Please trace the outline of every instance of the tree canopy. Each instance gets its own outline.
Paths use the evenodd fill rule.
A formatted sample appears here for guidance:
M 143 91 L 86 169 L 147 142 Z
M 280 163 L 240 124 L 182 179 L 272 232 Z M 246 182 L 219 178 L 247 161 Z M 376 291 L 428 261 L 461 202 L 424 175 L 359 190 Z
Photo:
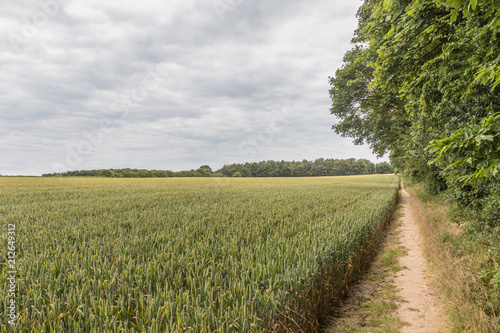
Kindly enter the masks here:
M 168 170 L 118 169 L 84 170 L 70 171 L 63 173 L 44 174 L 43 176 L 48 177 L 54 176 L 75 177 L 143 178 L 170 177 L 233 177 L 236 173 L 236 177 L 289 177 L 322 176 L 357 175 L 376 174 L 385 174 L 394 173 L 391 165 L 387 162 L 383 162 L 375 164 L 368 160 L 364 159 L 325 159 L 321 158 L 314 161 L 265 161 L 249 163 L 225 165 L 220 169 L 214 172 L 209 165 L 204 165 L 196 170 L 182 171 L 175 172 Z
M 340 135 L 353 138 L 356 144 L 367 143 L 378 156 L 389 152 L 394 168 L 419 180 L 426 180 L 430 190 L 438 191 L 448 188 L 450 192 L 467 197 L 462 203 L 480 209 L 485 206 L 484 202 L 494 202 L 498 193 L 485 183 L 499 185 L 499 153 L 500 69 L 500 2 L 496 0 L 413 0 L 365 0 L 357 14 L 359 23 L 353 39 L 353 48 L 345 54 L 343 67 L 330 79 L 332 104 L 331 113 L 340 121 L 332 127 Z
M 266 161 L 247 163 L 237 163 L 229 165 L 224 165 L 221 169 L 217 171 L 225 176 L 230 177 L 237 173 L 244 177 L 304 177 L 327 176 L 359 175 L 378 174 L 388 174 L 393 173 L 393 169 L 388 162 L 374 163 L 365 159 L 327 159 L 321 158 L 314 161 L 309 161 L 305 160 L 301 161 Z

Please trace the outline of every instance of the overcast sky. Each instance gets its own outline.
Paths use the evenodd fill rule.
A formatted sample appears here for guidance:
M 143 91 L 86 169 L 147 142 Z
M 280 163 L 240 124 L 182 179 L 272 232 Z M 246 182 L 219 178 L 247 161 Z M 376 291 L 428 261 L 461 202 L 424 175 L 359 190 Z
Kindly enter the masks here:
M 377 162 L 367 146 L 354 146 L 350 139 L 340 138 L 330 127 L 337 121 L 329 112 L 330 104 L 328 79 L 340 66 L 357 24 L 355 14 L 362 1 L 328 0 L 204 0 L 135 1 L 129 0 L 18 0 L 14 1 L 0 0 L 0 68 L 0 175 L 37 175 L 58 171 L 106 168 L 134 168 L 178 170 L 194 169 L 206 163 L 215 170 L 228 163 L 267 160 L 295 160 L 323 158 L 365 158 Z

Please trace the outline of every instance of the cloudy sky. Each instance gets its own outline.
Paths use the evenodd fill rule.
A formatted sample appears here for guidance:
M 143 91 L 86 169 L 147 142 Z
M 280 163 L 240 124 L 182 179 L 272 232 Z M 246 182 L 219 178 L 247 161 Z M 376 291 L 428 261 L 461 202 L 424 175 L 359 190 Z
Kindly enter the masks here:
M 355 14 L 362 1 L 328 0 L 172 0 L 166 1 L 98 0 L 0 0 L 0 69 L 0 175 L 20 174 L 31 175 L 68 170 L 127 167 L 152 169 L 185 170 L 207 164 L 216 169 L 227 163 L 267 160 L 295 160 L 323 158 L 366 158 L 377 162 L 367 146 L 354 146 L 350 139 L 339 138 L 330 127 L 336 120 L 329 112 L 328 78 L 340 67 L 357 23 Z

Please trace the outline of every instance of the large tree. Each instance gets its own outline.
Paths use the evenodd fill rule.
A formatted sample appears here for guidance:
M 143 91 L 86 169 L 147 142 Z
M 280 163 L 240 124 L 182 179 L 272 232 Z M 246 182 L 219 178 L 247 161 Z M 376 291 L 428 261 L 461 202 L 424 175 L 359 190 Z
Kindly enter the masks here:
M 435 190 L 456 186 L 457 180 L 450 172 L 460 164 L 452 164 L 463 159 L 464 151 L 456 149 L 443 149 L 448 141 L 443 141 L 445 137 L 459 139 L 458 131 L 480 135 L 479 126 L 489 119 L 488 124 L 497 124 L 495 113 L 500 111 L 500 73 L 499 69 L 500 57 L 500 0 L 471 1 L 459 0 L 365 0 L 358 12 L 359 23 L 353 39 L 354 47 L 344 56 L 344 66 L 330 79 L 332 104 L 331 112 L 339 120 L 333 127 L 337 133 L 354 139 L 354 144 L 368 143 L 376 155 L 391 154 L 391 160 L 396 168 L 420 179 L 426 179 Z M 465 159 L 471 163 L 466 171 L 471 176 L 476 174 L 497 181 L 493 174 L 499 163 L 494 152 L 475 164 L 475 159 Z M 485 151 L 490 151 L 483 146 L 493 145 L 496 141 L 478 139 Z M 490 191 L 483 189 L 473 191 L 486 197 Z M 430 163 L 437 153 L 441 154 L 434 164 Z M 431 143 L 441 148 L 427 149 Z M 488 131 L 494 131 L 496 127 L 490 125 Z

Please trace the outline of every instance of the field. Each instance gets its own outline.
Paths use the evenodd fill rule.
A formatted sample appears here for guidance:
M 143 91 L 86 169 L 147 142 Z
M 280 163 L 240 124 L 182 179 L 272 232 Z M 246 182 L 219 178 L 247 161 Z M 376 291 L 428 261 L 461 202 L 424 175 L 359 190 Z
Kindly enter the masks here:
M 375 243 L 394 203 L 399 180 L 395 175 L 322 178 L 258 178 L 221 179 L 209 178 L 141 179 L 58 178 L 0 178 L 0 216 L 2 229 L 0 235 L 1 295 L 7 294 L 11 282 L 8 272 L 15 268 L 17 325 L 7 327 L 9 298 L 0 297 L 0 322 L 5 332 L 215 332 L 312 331 L 318 327 L 318 321 L 329 311 L 329 304 L 340 296 L 350 278 Z M 15 262 L 8 256 L 9 247 L 15 247 Z

